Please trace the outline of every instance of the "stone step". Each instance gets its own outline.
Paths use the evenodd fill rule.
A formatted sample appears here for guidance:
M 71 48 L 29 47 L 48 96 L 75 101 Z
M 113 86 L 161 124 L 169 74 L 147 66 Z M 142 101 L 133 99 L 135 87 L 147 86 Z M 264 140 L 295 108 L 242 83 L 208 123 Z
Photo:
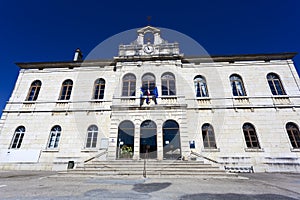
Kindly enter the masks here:
M 147 161 L 146 164 L 164 165 L 193 165 L 206 164 L 202 161 Z M 84 164 L 87 165 L 92 163 L 95 164 L 102 164 L 117 165 L 131 164 L 130 165 L 144 164 L 144 161 L 137 161 L 124 160 L 120 161 L 92 161 Z
M 222 172 L 192 172 L 194 173 L 186 172 L 160 172 L 162 171 L 156 172 L 151 172 L 146 171 L 146 176 L 151 178 L 160 177 L 168 177 L 173 178 L 180 177 L 201 178 L 229 178 L 238 177 L 238 175 L 233 173 L 225 173 L 221 171 Z M 143 173 L 142 171 L 120 172 L 104 172 L 76 171 L 71 172 L 73 173 L 67 172 L 60 172 L 59 175 L 68 177 L 85 176 L 89 176 L 96 177 L 94 176 L 105 177 L 143 177 Z
M 178 169 L 185 170 L 183 169 L 189 170 L 214 169 L 219 169 L 219 167 L 215 167 L 204 165 L 206 166 L 146 166 L 146 168 L 150 170 L 151 169 L 158 169 L 162 170 L 163 169 Z M 120 169 L 118 170 L 131 169 L 133 170 L 138 169 L 136 170 L 145 168 L 143 167 L 145 166 L 107 166 L 94 165 L 90 166 L 84 166 L 76 167 L 76 169 L 97 169 L 101 170 L 110 169 Z
M 154 163 L 146 163 L 146 166 L 151 166 L 155 167 L 162 166 L 182 167 L 189 167 L 206 166 L 212 166 L 209 164 L 191 164 L 181 163 L 183 164 L 177 163 L 173 163 L 175 164 L 169 163 L 162 163 L 158 164 Z M 87 166 L 92 166 L 90 167 L 97 166 L 116 166 L 114 167 L 123 166 L 140 166 L 144 166 L 144 163 L 88 163 L 84 165 Z
M 153 160 L 147 160 L 146 165 L 146 170 L 147 176 L 152 176 L 157 177 L 166 176 L 191 177 L 216 176 L 220 177 L 235 176 L 232 174 L 228 174 L 223 170 L 216 166 L 212 166 L 211 164 L 207 164 L 201 161 L 195 161 L 165 160 L 161 161 Z M 115 160 L 113 161 L 91 161 L 88 163 L 86 163 L 82 166 L 78 166 L 74 169 L 70 169 L 66 172 L 61 172 L 60 174 L 74 176 L 80 175 L 81 176 L 113 176 L 139 176 L 143 175 L 144 167 L 144 160 Z
M 225 174 L 227 173 L 222 170 L 218 169 L 197 170 L 170 170 L 166 169 L 168 170 L 146 170 L 146 173 L 153 174 L 189 174 L 193 175 L 198 174 L 210 174 L 208 173 L 217 174 Z M 85 174 L 142 174 L 143 172 L 143 170 L 81 170 L 73 169 L 75 170 L 70 170 L 62 172 L 58 172 L 61 173 Z
M 214 168 L 196 169 L 187 169 L 169 168 L 156 169 L 154 168 L 152 169 L 146 168 L 146 171 L 151 172 L 224 172 L 224 170 L 220 170 L 219 168 Z M 112 169 L 108 168 L 102 169 L 98 169 L 94 168 L 96 169 L 75 169 L 71 171 L 76 172 L 82 172 L 86 171 L 93 172 L 116 172 L 116 171 L 129 173 L 137 171 L 142 171 L 145 169 L 141 168 L 137 168 L 133 169 L 129 168 L 120 169 Z M 70 170 L 69 172 L 71 172 Z
M 110 171 L 108 172 L 102 171 L 95 172 L 97 171 L 73 171 L 71 174 L 80 174 L 95 175 L 138 175 L 143 174 L 143 171 L 116 171 L 112 172 Z M 174 171 L 176 172 L 168 171 L 156 171 L 158 172 L 152 171 L 147 171 L 146 174 L 151 175 L 159 175 L 163 174 L 168 175 L 193 175 L 212 174 L 220 174 L 224 175 L 224 172 L 220 171 L 213 171 L 193 172 L 194 173 L 186 172 L 183 171 L 181 172 Z M 60 172 L 60 174 L 64 174 L 66 172 Z M 67 172 L 69 175 L 69 172 Z
M 188 168 L 209 167 L 213 167 L 212 165 L 208 164 L 197 164 L 199 165 L 191 164 L 192 165 L 184 164 L 159 164 L 149 163 L 145 165 L 148 167 L 165 167 L 182 168 Z M 133 164 L 127 163 L 129 164 L 111 164 L 107 163 L 105 164 L 93 163 L 89 163 L 91 164 L 86 164 L 83 166 L 88 167 L 92 167 L 90 168 L 99 167 L 112 167 L 116 168 L 121 167 L 144 167 L 144 165 L 143 163 L 137 164 Z

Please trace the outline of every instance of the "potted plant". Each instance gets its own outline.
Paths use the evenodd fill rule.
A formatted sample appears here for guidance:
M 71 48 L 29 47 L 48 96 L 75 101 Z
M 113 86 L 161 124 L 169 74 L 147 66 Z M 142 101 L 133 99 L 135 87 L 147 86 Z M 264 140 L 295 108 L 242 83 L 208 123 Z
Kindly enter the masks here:
M 121 158 L 132 158 L 133 155 L 133 151 L 132 147 L 125 145 L 123 145 L 121 149 Z

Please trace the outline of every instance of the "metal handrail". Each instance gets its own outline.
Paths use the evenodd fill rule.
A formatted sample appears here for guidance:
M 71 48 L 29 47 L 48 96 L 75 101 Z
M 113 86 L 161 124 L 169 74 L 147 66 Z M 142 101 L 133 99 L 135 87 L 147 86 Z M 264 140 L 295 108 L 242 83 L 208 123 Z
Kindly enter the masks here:
M 149 155 L 148 154 L 148 148 L 146 148 L 146 151 L 144 159 L 144 164 L 143 173 L 143 177 L 146 178 L 147 176 L 147 171 L 146 167 L 147 161 Z
M 108 152 L 107 148 L 105 151 L 98 154 L 84 161 L 84 163 L 86 163 L 94 159 L 106 154 L 107 152 L 108 154 Z
M 215 163 L 219 164 L 219 162 L 217 161 L 202 155 L 193 151 L 191 151 L 191 154 L 196 155 L 194 156 L 200 157 Z

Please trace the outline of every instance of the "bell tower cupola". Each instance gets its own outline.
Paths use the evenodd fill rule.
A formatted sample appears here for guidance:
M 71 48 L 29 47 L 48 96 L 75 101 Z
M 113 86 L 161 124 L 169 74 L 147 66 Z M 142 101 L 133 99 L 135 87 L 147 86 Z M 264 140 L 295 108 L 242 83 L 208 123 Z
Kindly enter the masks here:
M 157 28 L 151 26 L 147 26 L 137 30 L 137 39 L 130 44 L 128 45 L 120 45 L 119 48 L 119 54 L 118 58 L 123 58 L 146 57 L 155 57 L 176 56 L 182 56 L 184 55 L 180 54 L 179 45 L 177 42 L 171 43 L 169 43 L 161 37 L 161 30 Z

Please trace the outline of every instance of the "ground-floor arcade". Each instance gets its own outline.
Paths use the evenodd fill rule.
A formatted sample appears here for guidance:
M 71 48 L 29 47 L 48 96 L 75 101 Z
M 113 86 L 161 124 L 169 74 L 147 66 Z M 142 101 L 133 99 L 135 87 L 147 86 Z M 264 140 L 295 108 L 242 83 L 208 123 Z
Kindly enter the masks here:
M 163 159 L 181 159 L 181 151 L 180 132 L 180 128 L 178 123 L 174 120 L 167 120 L 163 123 L 162 127 L 162 131 L 158 131 L 157 125 L 154 121 L 150 120 L 146 120 L 141 123 L 139 130 L 135 129 L 135 125 L 129 120 L 124 120 L 119 124 L 118 128 L 118 132 L 116 150 L 116 159 L 139 159 L 143 158 L 156 159 L 162 160 Z

